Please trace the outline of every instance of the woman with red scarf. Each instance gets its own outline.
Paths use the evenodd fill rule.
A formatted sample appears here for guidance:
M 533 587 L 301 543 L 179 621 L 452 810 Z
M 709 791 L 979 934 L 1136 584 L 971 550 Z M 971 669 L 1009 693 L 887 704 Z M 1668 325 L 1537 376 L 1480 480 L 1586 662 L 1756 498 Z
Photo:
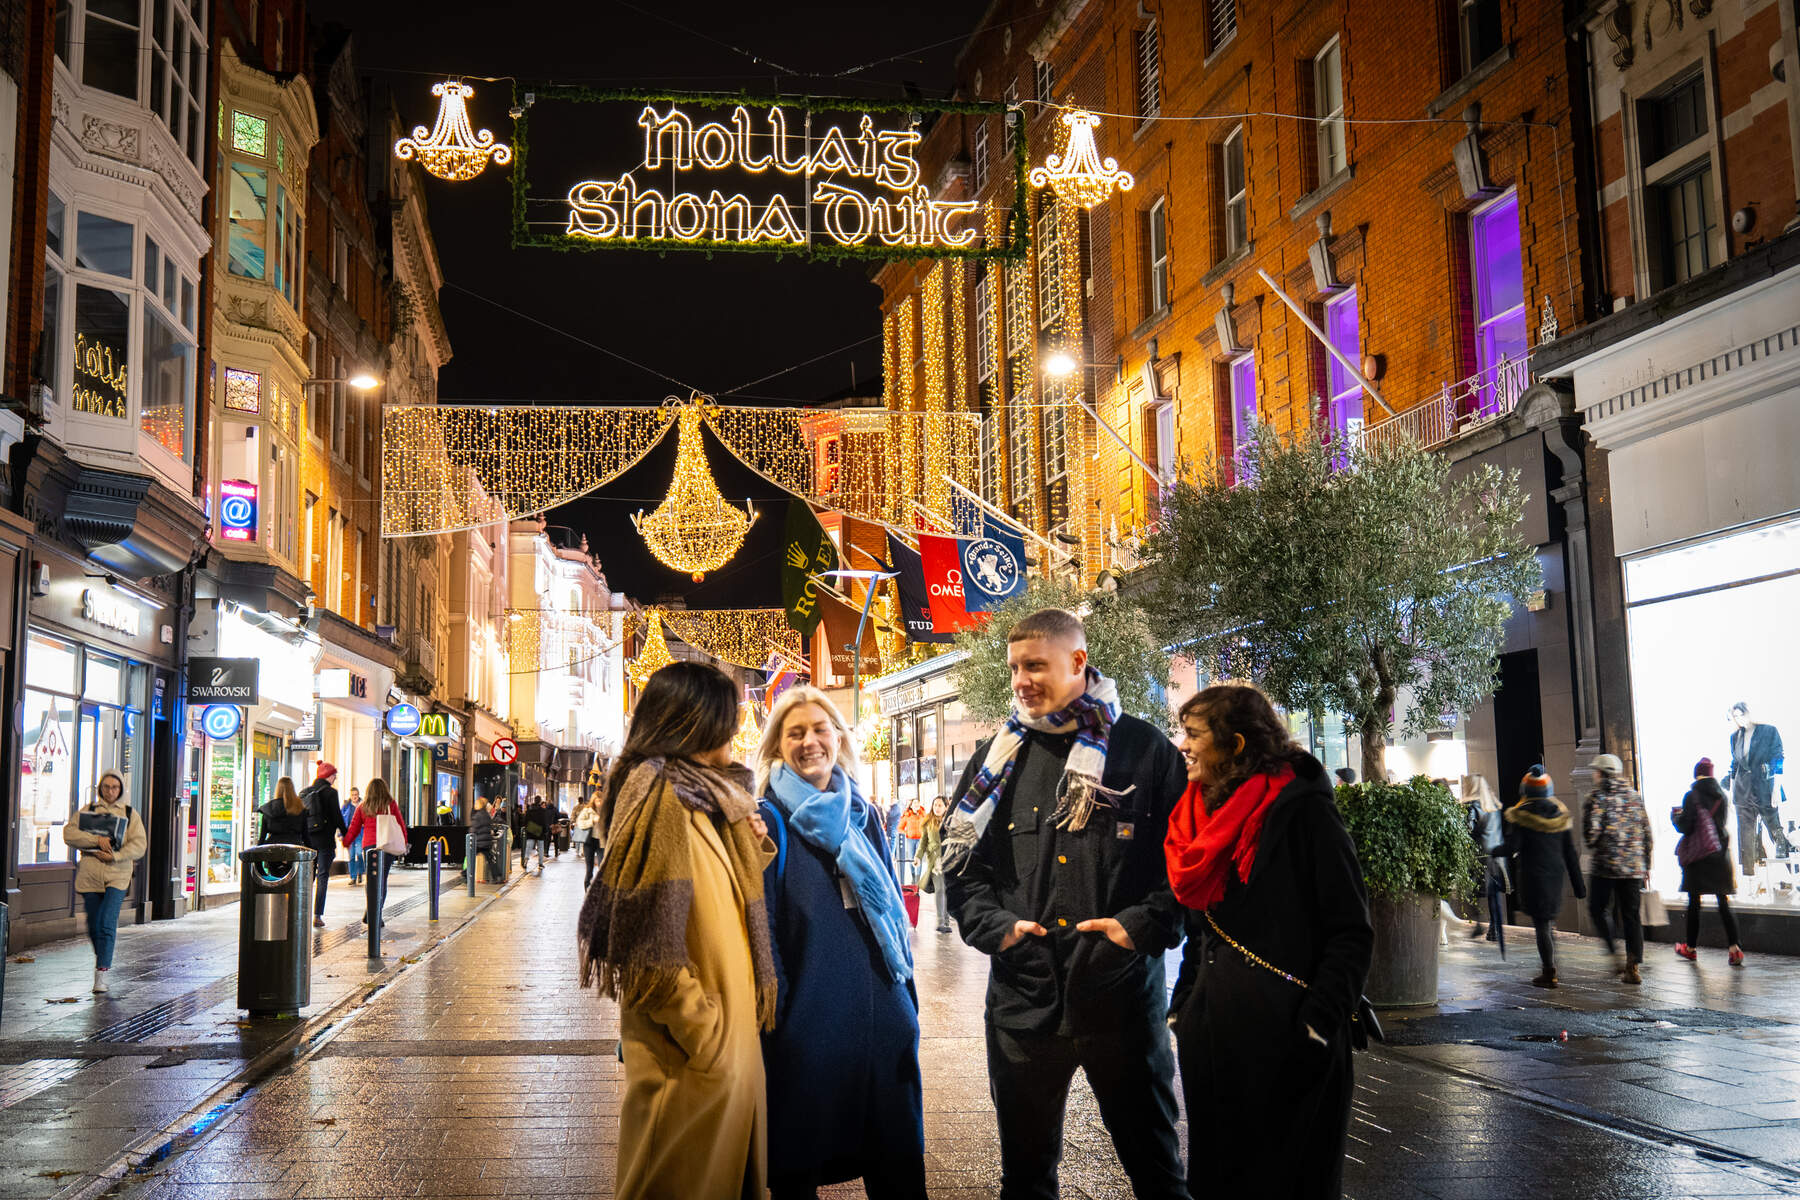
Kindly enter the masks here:
M 1171 1007 L 1189 1126 L 1189 1183 L 1194 1193 L 1241 1197 L 1339 1197 L 1353 1082 L 1349 1030 L 1369 965 L 1373 937 L 1356 850 L 1341 821 L 1325 768 L 1293 743 L 1286 724 L 1263 694 L 1251 687 L 1221 684 L 1194 695 L 1180 710 L 1189 787 L 1172 814 L 1164 847 L 1172 889 L 1187 909 L 1188 940 Z

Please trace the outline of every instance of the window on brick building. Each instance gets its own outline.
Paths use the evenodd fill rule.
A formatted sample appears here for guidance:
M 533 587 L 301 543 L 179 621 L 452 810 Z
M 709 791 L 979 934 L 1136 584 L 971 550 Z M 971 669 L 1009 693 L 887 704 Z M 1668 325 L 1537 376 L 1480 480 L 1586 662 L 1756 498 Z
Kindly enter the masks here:
M 1228 257 L 1248 244 L 1247 200 L 1243 125 L 1237 125 L 1227 136 L 1217 151 L 1217 201 L 1221 234 L 1222 257 Z
M 1135 32 L 1135 52 L 1137 72 L 1137 94 L 1138 112 L 1141 117 L 1150 118 L 1160 115 L 1160 46 L 1158 25 L 1153 21 Z
M 198 169 L 203 163 L 205 147 L 201 132 L 201 106 L 206 87 L 206 54 L 205 21 L 207 5 L 154 4 L 149 32 L 150 108 L 162 120 L 180 150 Z M 66 25 L 61 14 L 74 6 L 70 3 L 59 4 L 58 32 Z M 104 11 L 112 6 L 90 3 L 94 9 Z
M 1032 345 L 1033 333 L 1030 270 L 1023 262 L 1004 266 L 1004 317 L 1007 352 L 1010 356 L 1022 353 Z
M 1035 98 L 1041 101 L 1051 101 L 1055 82 L 1054 67 L 1048 59 L 1040 59 L 1035 61 L 1034 72 Z
M 988 121 L 985 115 L 977 118 L 972 139 L 971 162 L 971 181 L 973 193 L 979 194 L 985 189 L 989 170 L 989 134 Z
M 1503 42 L 1500 0 L 1444 0 L 1452 7 L 1458 59 L 1456 79 L 1468 75 L 1502 48 Z
M 1207 0 L 1207 54 L 1215 53 L 1234 37 L 1237 29 L 1236 0 Z
M 1002 485 L 1003 463 L 1000 431 L 994 416 L 990 413 L 981 426 L 981 459 L 982 471 L 981 494 L 988 503 L 998 506 L 1006 502 Z
M 1348 165 L 1344 117 L 1344 102 L 1340 40 L 1334 37 L 1313 60 L 1313 111 L 1317 119 L 1316 131 L 1318 182 L 1323 183 L 1332 179 Z
M 978 383 L 984 382 L 995 374 L 997 367 L 996 346 L 993 327 L 993 273 L 985 269 L 976 282 L 974 293 L 974 327 L 976 378 Z
M 1046 330 L 1063 317 L 1064 309 L 1062 277 L 1064 247 L 1060 236 L 1058 204 L 1047 192 L 1042 200 L 1037 229 L 1037 279 L 1039 299 L 1039 327 Z
M 1230 361 L 1228 372 L 1233 453 L 1237 454 L 1247 445 L 1254 431 L 1258 416 L 1255 362 L 1254 354 L 1246 354 Z
M 1476 330 L 1475 348 L 1478 379 L 1473 411 L 1485 415 L 1497 413 L 1517 399 L 1526 366 L 1528 313 L 1522 275 L 1522 253 L 1517 193 L 1512 190 L 1472 213 L 1470 255 Z
M 1718 261 L 1719 225 L 1705 75 L 1697 68 L 1637 105 L 1639 155 L 1645 188 L 1646 253 L 1653 290 L 1680 283 L 1706 271 Z
M 1363 421 L 1362 386 L 1336 355 L 1326 354 L 1326 372 L 1327 392 L 1324 424 L 1336 440 L 1350 440 L 1360 431 Z M 1327 301 L 1324 307 L 1324 327 L 1330 346 L 1350 362 L 1360 363 L 1359 307 L 1356 291 L 1353 287 Z
M 1067 437 L 1067 425 L 1072 386 L 1069 377 L 1052 377 L 1044 383 L 1041 431 L 1044 481 L 1049 484 L 1066 477 L 1068 470 Z
M 1003 117 L 1003 145 L 1006 156 L 1010 160 L 1015 148 L 1015 140 L 1018 134 L 1021 117 L 1017 110 L 1018 88 L 1016 81 L 1009 84 L 1005 90 L 1003 97 L 1007 110 Z
M 1144 291 L 1147 315 L 1164 311 L 1170 304 L 1170 282 L 1169 249 L 1166 226 L 1167 214 L 1167 197 L 1159 197 L 1145 214 L 1143 235 L 1145 251 L 1145 268 Z
M 1012 506 L 1017 509 L 1025 505 L 1029 496 L 1030 460 L 1030 392 L 1011 397 L 1006 407 L 1008 492 Z
M 256 44 L 260 39 L 261 9 L 260 0 L 248 0 L 247 7 L 247 21 L 248 37 L 251 44 Z
M 1147 443 L 1145 458 L 1156 470 L 1162 481 L 1174 478 L 1176 459 L 1175 407 L 1172 400 L 1164 400 L 1148 406 L 1145 411 L 1144 428 Z M 1162 489 L 1160 485 L 1152 483 L 1147 491 L 1153 503 L 1159 503 Z

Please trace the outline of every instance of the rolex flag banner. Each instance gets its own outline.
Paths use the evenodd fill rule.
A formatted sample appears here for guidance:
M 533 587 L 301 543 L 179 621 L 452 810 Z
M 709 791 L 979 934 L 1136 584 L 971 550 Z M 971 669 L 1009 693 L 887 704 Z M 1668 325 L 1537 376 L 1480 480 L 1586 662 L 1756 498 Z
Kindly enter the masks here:
M 897 574 L 895 581 L 899 596 L 901 612 L 907 641 L 923 643 L 951 643 L 954 639 L 950 632 L 938 633 L 933 627 L 921 556 L 890 532 L 887 536 L 887 552 L 891 567 Z
M 997 522 L 983 524 L 981 536 L 957 538 L 962 573 L 965 607 L 970 613 L 991 611 L 1026 588 L 1024 539 L 1018 533 Z
M 783 601 L 788 624 L 804 637 L 811 638 L 820 621 L 820 590 L 811 577 L 838 568 L 838 559 L 835 546 L 807 503 L 801 499 L 789 500 L 785 529 L 781 578 Z
M 982 613 L 971 614 L 966 605 L 958 541 L 955 537 L 922 534 L 918 537 L 932 624 L 937 633 L 947 633 L 979 627 L 986 618 Z

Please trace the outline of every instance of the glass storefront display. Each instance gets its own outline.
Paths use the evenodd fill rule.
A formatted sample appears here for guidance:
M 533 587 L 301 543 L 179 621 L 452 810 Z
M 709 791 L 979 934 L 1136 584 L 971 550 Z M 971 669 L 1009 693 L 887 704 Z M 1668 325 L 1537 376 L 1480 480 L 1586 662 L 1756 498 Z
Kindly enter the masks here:
M 1681 881 L 1669 811 L 1681 803 L 1699 758 L 1710 758 L 1732 804 L 1727 824 L 1740 904 L 1795 907 L 1800 881 L 1800 855 L 1781 855 L 1782 840 L 1800 844 L 1800 782 L 1788 789 L 1780 756 L 1754 755 L 1741 780 L 1732 780 L 1736 704 L 1745 705 L 1745 722 L 1772 727 L 1778 738 L 1800 740 L 1800 629 L 1793 616 L 1800 608 L 1800 518 L 1787 520 L 1625 560 L 1628 639 L 1640 783 L 1654 832 L 1652 885 L 1672 895 Z M 1789 754 L 1800 754 L 1800 742 L 1793 742 Z M 1765 748 L 1774 745 L 1766 733 L 1760 740 Z
M 145 666 L 31 629 L 25 661 L 26 685 L 21 706 L 22 745 L 17 866 L 67 863 L 72 857 L 62 838 L 62 828 L 75 808 L 90 799 L 102 771 L 117 770 L 126 781 L 125 801 L 141 811 L 144 801 L 145 725 L 143 711 L 148 674 Z
M 246 844 L 253 844 L 260 840 L 260 829 L 255 827 L 262 806 L 274 797 L 276 783 L 283 773 L 280 766 L 282 744 L 279 736 L 258 730 L 253 733 L 253 762 L 251 780 L 251 793 L 248 799 L 248 818 L 252 826 L 247 835 Z
M 206 824 L 206 880 L 208 891 L 236 885 L 238 878 L 237 852 L 241 847 L 239 784 L 244 748 L 244 735 L 241 729 L 228 738 L 206 740 L 207 819 Z

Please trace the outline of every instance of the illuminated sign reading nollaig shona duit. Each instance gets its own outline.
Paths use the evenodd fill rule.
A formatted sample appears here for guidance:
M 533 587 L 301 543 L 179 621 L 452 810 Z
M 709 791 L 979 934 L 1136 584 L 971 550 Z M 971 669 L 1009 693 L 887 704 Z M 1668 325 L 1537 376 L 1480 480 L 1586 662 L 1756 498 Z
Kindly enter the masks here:
M 1016 186 L 992 201 L 968 196 L 948 180 L 926 178 L 917 152 L 929 120 L 1016 121 L 1003 104 L 961 103 L 888 106 L 844 99 L 759 99 L 705 95 L 665 96 L 550 86 L 528 94 L 515 141 L 523 150 L 531 122 L 531 140 L 515 171 L 515 243 L 564 248 L 623 248 L 775 251 L 818 257 L 1013 257 L 1023 251 L 1024 223 L 1015 209 L 1023 195 L 1024 154 L 1018 154 Z M 595 159 L 636 165 L 599 171 Z M 599 102 L 601 107 L 548 103 L 560 100 Z

